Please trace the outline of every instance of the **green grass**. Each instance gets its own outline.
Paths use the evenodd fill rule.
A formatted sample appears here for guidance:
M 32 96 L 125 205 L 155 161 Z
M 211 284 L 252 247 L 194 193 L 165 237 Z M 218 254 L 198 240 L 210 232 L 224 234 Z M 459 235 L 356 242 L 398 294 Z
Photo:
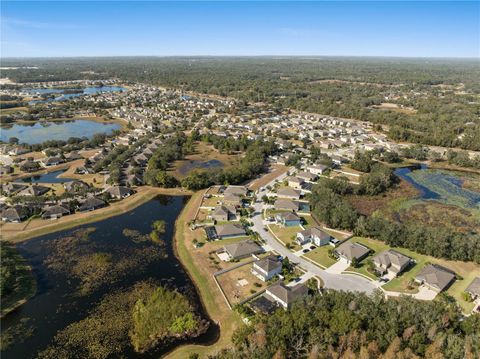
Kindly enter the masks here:
M 329 257 L 328 255 L 328 251 L 334 248 L 326 244 L 326 246 L 318 247 L 311 251 L 303 255 L 306 257 L 316 263 L 325 268 L 327 268 L 336 263 L 336 260 Z
M 302 231 L 302 228 L 299 226 L 285 227 L 278 225 L 273 224 L 269 226 L 270 229 L 278 239 L 286 245 L 289 244 L 299 248 L 299 246 L 294 244 L 295 239 L 298 232 Z

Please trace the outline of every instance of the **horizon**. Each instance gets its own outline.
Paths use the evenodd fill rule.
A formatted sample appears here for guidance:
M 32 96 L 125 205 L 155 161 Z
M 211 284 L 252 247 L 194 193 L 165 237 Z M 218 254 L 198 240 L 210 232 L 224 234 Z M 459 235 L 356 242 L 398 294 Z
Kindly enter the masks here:
M 476 59 L 480 58 L 480 3 L 467 1 L 457 2 L 365 2 L 361 1 L 345 2 L 196 2 L 111 2 L 79 2 L 30 2 L 2 1 L 1 59 L 22 58 L 128 57 L 354 57 Z

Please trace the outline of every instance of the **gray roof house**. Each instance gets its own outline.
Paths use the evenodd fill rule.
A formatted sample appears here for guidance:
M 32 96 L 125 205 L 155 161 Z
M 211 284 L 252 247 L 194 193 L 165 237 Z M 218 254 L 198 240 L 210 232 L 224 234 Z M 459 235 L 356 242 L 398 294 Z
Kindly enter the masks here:
M 79 206 L 78 210 L 81 211 L 92 211 L 106 206 L 106 204 L 104 201 L 94 197 L 89 197 Z
M 274 209 L 277 210 L 285 210 L 298 212 L 300 206 L 298 202 L 287 199 L 284 199 L 280 198 L 275 201 L 274 205 Z
M 304 180 L 300 178 L 292 176 L 290 176 L 286 178 L 287 183 L 288 181 L 288 186 L 293 188 L 296 189 L 301 189 L 303 184 Z
M 282 263 L 277 257 L 272 255 L 260 260 L 253 263 L 252 268 L 252 273 L 260 279 L 265 282 L 269 280 L 282 272 Z
M 69 214 L 70 214 L 70 210 L 66 207 L 61 205 L 53 205 L 47 207 L 42 215 L 43 220 L 44 219 L 57 219 Z
M 39 185 L 32 185 L 22 190 L 18 193 L 18 195 L 23 196 L 40 196 L 48 192 L 52 188 L 48 187 Z
M 232 193 L 229 193 L 225 194 L 221 201 L 221 202 L 225 204 L 230 205 L 237 207 L 241 207 L 243 203 L 242 199 L 243 198 L 238 195 Z
M 476 299 L 476 298 L 480 297 L 480 277 L 477 277 L 473 279 L 473 280 L 465 290 L 465 292 L 469 293 L 472 297 L 472 298 Z
M 384 251 L 373 257 L 372 261 L 375 265 L 377 272 L 383 274 L 387 272 L 392 275 L 397 276 L 407 268 L 412 262 L 411 258 L 399 252 L 392 249 Z
M 277 192 L 277 197 L 281 198 L 298 199 L 296 200 L 300 199 L 301 192 L 292 188 L 288 187 L 282 187 L 284 188 L 280 188 Z
M 296 242 L 301 245 L 308 243 L 313 243 L 318 246 L 321 246 L 329 244 L 332 237 L 329 234 L 317 227 L 312 227 L 297 233 Z
M 65 190 L 68 192 L 77 192 L 89 189 L 90 186 L 86 183 L 82 181 L 78 180 L 73 180 L 75 181 L 66 182 L 64 185 Z
M 317 175 L 314 174 L 309 172 L 303 171 L 299 172 L 298 172 L 296 176 L 297 177 L 304 180 L 305 181 L 314 181 L 317 179 Z
M 17 205 L 15 206 L 4 209 L 1 213 L 1 217 L 2 221 L 7 222 L 12 222 L 16 223 L 20 222 L 24 220 L 28 217 L 29 212 L 28 208 Z
M 263 249 L 255 242 L 251 240 L 245 240 L 235 243 L 225 245 L 221 251 L 227 254 L 230 260 L 233 259 L 239 259 L 263 252 Z
M 456 276 L 454 272 L 446 268 L 436 264 L 429 264 L 422 269 L 422 271 L 414 278 L 418 283 L 423 284 L 435 291 L 440 292 L 444 290 L 455 280 Z
M 246 235 L 246 232 L 242 225 L 238 224 L 227 223 L 227 224 L 220 225 L 216 225 L 215 228 L 216 233 L 218 239 L 222 239 L 236 237 L 242 236 Z
M 277 213 L 275 217 L 275 221 L 279 224 L 283 226 L 288 227 L 300 225 L 301 221 L 300 217 L 298 217 L 295 213 L 289 212 L 284 212 L 282 213 Z
M 244 186 L 234 186 L 230 185 L 229 187 L 228 185 L 224 191 L 224 195 L 232 194 L 236 196 L 246 196 L 248 192 L 247 188 Z
M 285 285 L 282 281 L 267 288 L 265 293 L 266 297 L 282 306 L 285 310 L 286 309 L 290 308 L 293 303 L 298 300 L 304 297 L 308 294 L 308 289 L 305 285 L 301 283 L 291 287 Z
M 134 193 L 134 192 L 131 188 L 123 186 L 113 186 L 108 188 L 105 192 L 109 193 L 110 195 L 111 196 L 117 199 L 122 199 L 128 197 Z
M 222 205 L 217 205 L 213 211 L 212 210 L 211 218 L 216 221 L 228 221 L 235 216 L 235 212 L 234 208 L 229 208 L 228 206 Z
M 335 249 L 335 251 L 341 260 L 347 261 L 347 263 L 351 263 L 354 257 L 359 262 L 365 258 L 370 252 L 369 248 L 357 242 L 353 243 L 349 242 L 345 242 Z

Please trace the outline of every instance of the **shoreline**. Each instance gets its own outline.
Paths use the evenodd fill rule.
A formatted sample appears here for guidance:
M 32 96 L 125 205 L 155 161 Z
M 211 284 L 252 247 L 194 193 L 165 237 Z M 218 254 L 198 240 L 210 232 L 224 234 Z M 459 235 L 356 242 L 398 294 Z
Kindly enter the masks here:
M 96 222 L 125 213 L 147 202 L 158 195 L 192 195 L 189 191 L 177 189 L 166 189 L 147 186 L 143 186 L 137 189 L 137 193 L 121 201 L 113 203 L 109 206 L 91 212 L 77 213 L 54 220 L 35 219 L 43 225 L 29 229 L 27 228 L 32 220 L 20 223 L 14 223 L 10 225 L 18 225 L 19 228 L 6 231 L 4 227 L 9 224 L 4 224 L 0 227 L 0 231 L 2 235 L 0 240 L 11 242 L 15 244 L 31 239 L 35 237 L 48 234 L 82 225 Z M 10 232 L 5 236 L 6 232 Z

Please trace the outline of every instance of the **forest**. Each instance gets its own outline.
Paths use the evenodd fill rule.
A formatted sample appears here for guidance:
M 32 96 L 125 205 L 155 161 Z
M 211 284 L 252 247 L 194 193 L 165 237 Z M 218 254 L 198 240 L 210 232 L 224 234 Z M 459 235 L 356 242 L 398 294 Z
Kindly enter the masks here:
M 5 60 L 5 66 L 38 66 L 38 69 L 25 69 L 9 70 L 7 74 L 10 79 L 17 82 L 42 81 L 47 74 L 51 81 L 59 80 L 120 78 L 125 81 L 140 82 L 239 99 L 251 102 L 265 103 L 277 108 L 286 108 L 366 121 L 381 125 L 392 139 L 434 145 L 480 150 L 480 104 L 478 100 L 480 91 L 480 68 L 477 60 L 376 58 L 322 57 L 315 58 L 287 57 L 278 58 L 270 57 L 199 57 L 195 58 L 177 57 L 164 58 L 152 57 L 134 57 L 130 58 L 42 59 Z M 394 106 L 382 107 L 383 102 Z
M 474 315 L 461 319 L 461 314 L 449 297 L 441 295 L 436 301 L 418 301 L 408 297 L 403 297 L 387 300 L 381 292 L 370 296 L 364 294 L 330 291 L 324 291 L 322 295 L 315 295 L 295 304 L 291 310 L 285 311 L 280 309 L 269 315 L 256 314 L 252 325 L 240 327 L 231 337 L 235 347 L 222 351 L 211 359 L 264 358 L 355 359 L 395 359 L 402 358 L 469 359 L 478 358 L 480 354 L 480 316 Z

